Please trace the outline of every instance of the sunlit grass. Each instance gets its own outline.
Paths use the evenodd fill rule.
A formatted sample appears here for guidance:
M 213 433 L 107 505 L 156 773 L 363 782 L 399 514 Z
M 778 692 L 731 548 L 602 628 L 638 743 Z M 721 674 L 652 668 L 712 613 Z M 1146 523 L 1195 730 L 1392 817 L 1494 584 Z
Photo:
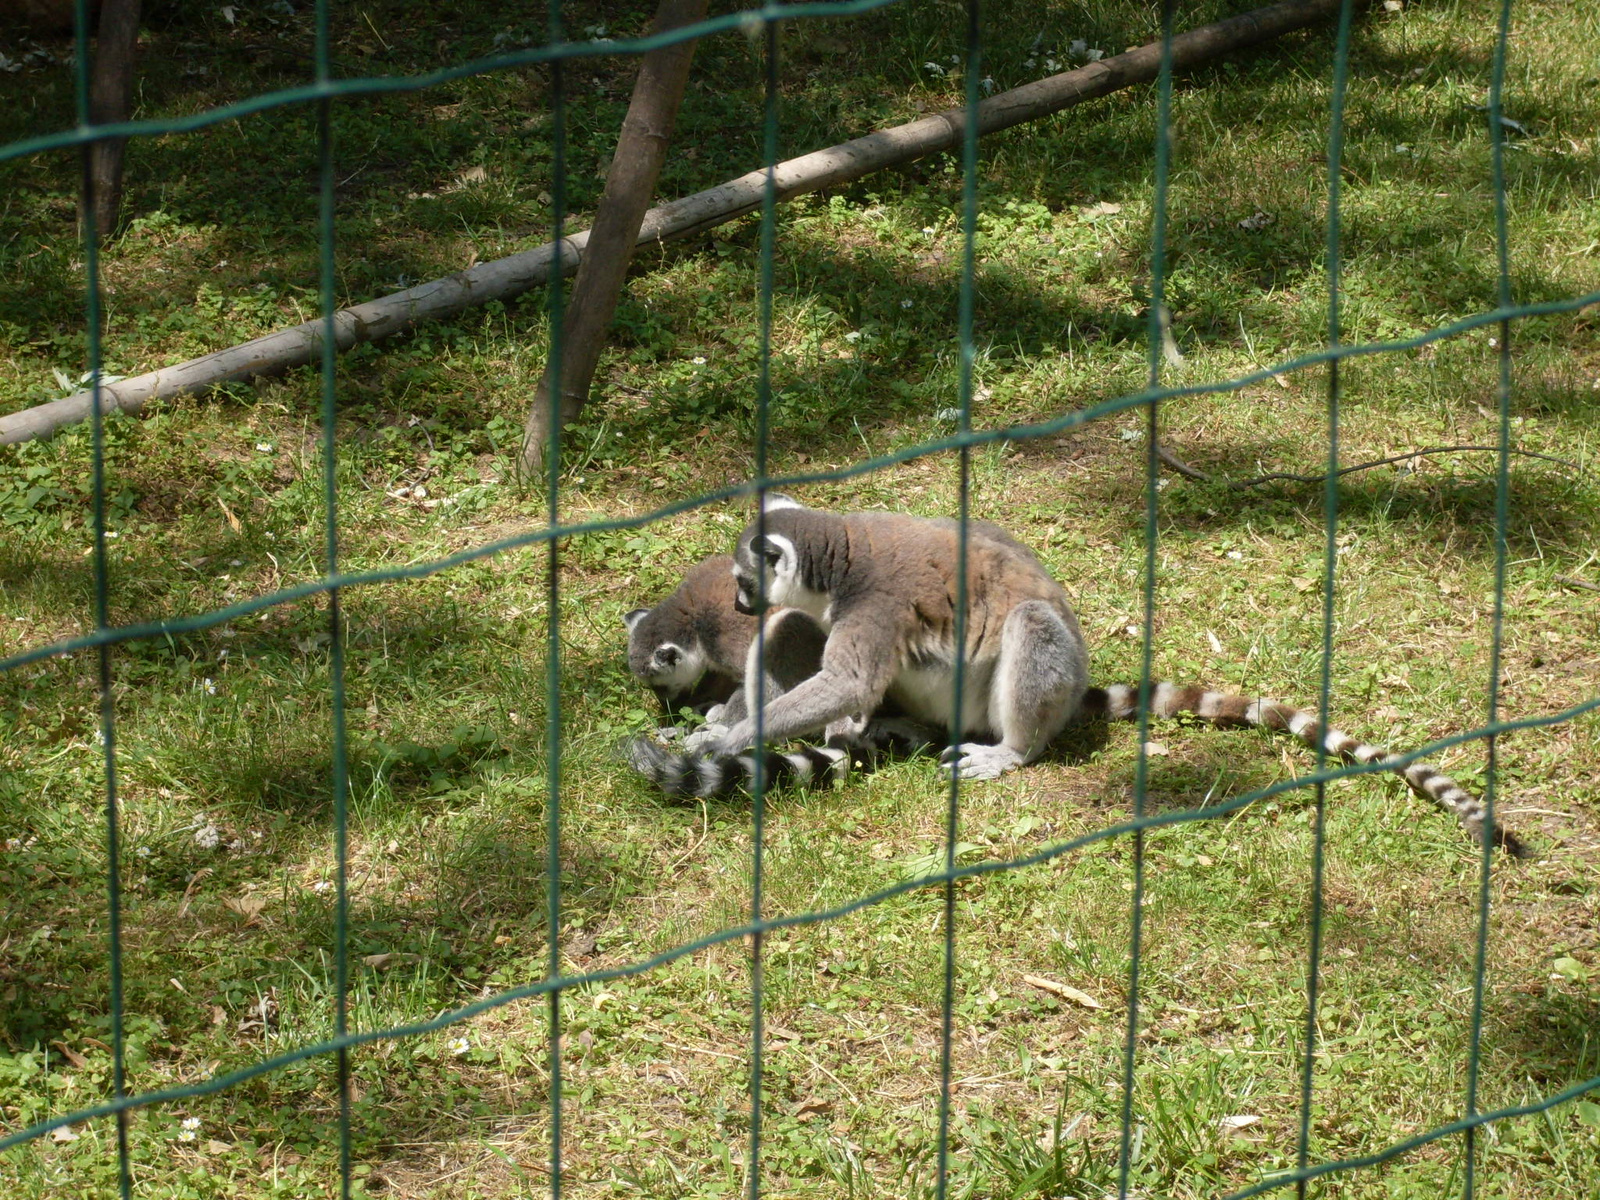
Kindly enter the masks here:
M 113 651 L 131 1089 L 187 1083 L 327 1036 L 333 1027 L 332 693 L 325 596 Z M 536 543 L 420 580 L 345 590 L 352 1027 L 417 1021 L 546 974 L 546 550 Z M 1132 1184 L 1144 1195 L 1210 1198 L 1294 1164 L 1308 949 L 1311 799 L 1301 791 L 1148 836 Z M 1099 1196 L 1117 1185 L 1132 849 L 1123 838 L 957 887 L 952 1195 Z M 578 535 L 561 544 L 563 970 L 618 968 L 749 918 L 750 804 L 668 805 L 626 771 L 614 751 L 649 706 L 623 669 L 621 613 L 664 594 L 689 562 L 730 545 L 746 509 L 720 503 L 638 530 Z M 1328 787 L 1324 950 L 1311 1157 L 1365 1154 L 1461 1115 L 1477 919 L 1478 851 L 1395 781 L 1368 776 Z M 1137 90 L 992 139 L 981 160 L 975 425 L 1044 421 L 1144 385 L 1153 97 Z M 783 207 L 775 263 L 772 470 L 817 472 L 949 434 L 956 395 L 960 173 L 943 158 Z M 928 1196 L 936 1174 L 943 895 L 933 887 L 766 940 L 763 1191 L 771 1195 Z M 1168 289 L 1183 384 L 1226 379 L 1316 350 L 1326 338 L 1325 150 L 1332 39 L 1324 29 L 1192 75 L 1177 88 Z M 1155 672 L 1310 704 L 1320 692 L 1325 515 L 1320 483 L 1233 488 L 1225 480 L 1325 468 L 1327 373 L 1319 368 L 1162 408 L 1167 446 L 1219 481 L 1172 480 L 1160 493 Z M 94 656 L 78 653 L 0 675 L 0 1119 L 8 1130 L 109 1094 L 104 788 Z M 1346 340 L 1403 338 L 1493 306 L 1497 274 L 1484 113 L 1495 6 L 1460 2 L 1370 15 L 1356 27 L 1343 194 Z M 116 623 L 195 613 L 319 577 L 325 564 L 318 380 L 303 371 L 108 423 L 110 606 Z M 350 572 L 418 562 L 541 528 L 543 496 L 515 489 L 508 464 L 549 336 L 534 298 L 370 345 L 340 361 L 339 564 Z M 106 249 L 108 368 L 140 372 L 314 315 L 316 227 L 309 110 L 133 147 L 127 230 Z M 1494 456 L 1465 450 L 1357 472 L 1340 487 L 1332 698 L 1342 728 L 1401 748 L 1468 730 L 1485 720 L 1494 575 Z M 575 1195 L 731 1195 L 747 1185 L 751 968 L 734 942 L 563 997 L 564 1186 Z M 749 477 L 758 351 L 757 226 L 750 220 L 639 257 L 591 408 L 567 437 L 564 517 L 623 517 Z M 548 229 L 549 133 L 544 76 L 530 71 L 339 108 L 341 300 L 358 300 L 538 242 Z M 1593 717 L 1500 739 L 1498 803 L 1538 854 L 1495 869 L 1479 1107 L 1523 1103 L 1598 1073 Z M 1517 323 L 1512 436 L 1512 469 L 1501 712 L 1529 717 L 1593 699 L 1600 642 L 1593 449 L 1599 357 L 1592 311 Z M 528 1196 L 547 1190 L 550 1084 L 542 1000 L 353 1054 L 355 1159 L 369 1195 Z M 1142 412 L 973 453 L 971 508 L 1033 545 L 1072 593 L 1105 681 L 1138 678 L 1144 549 Z M 1513 295 L 1563 298 L 1599 288 L 1594 12 L 1548 3 L 1518 7 L 1506 106 Z M 337 1176 L 337 1083 L 328 1058 L 132 1119 L 136 1190 L 151 1196 L 329 1195 Z M 770 799 L 765 912 L 804 914 L 901 882 L 941 848 L 947 789 L 929 762 L 906 760 L 834 792 Z M 959 80 L 923 68 L 963 49 L 957 10 L 924 3 L 786 34 L 783 152 L 797 153 L 958 101 Z M 82 633 L 92 626 L 87 429 L 0 452 L 0 655 Z M 54 397 L 84 370 L 80 266 L 69 238 L 73 165 L 62 156 L 0 167 L 18 186 L 1 213 L 0 402 L 11 410 Z M 1495 440 L 1499 330 L 1342 366 L 1342 463 Z M 1024 856 L 1132 815 L 1137 732 L 1123 725 L 1076 734 L 1034 767 L 962 793 L 963 861 Z M 307 18 L 176 8 L 149 32 L 143 115 L 192 110 L 299 78 Z M 760 62 L 740 37 L 705 45 L 662 194 L 683 194 L 747 171 L 759 160 Z M 1214 803 L 1311 770 L 1312 755 L 1281 739 L 1174 724 L 1155 728 L 1148 803 L 1161 811 Z M 1571 1104 L 1479 1139 L 1483 1195 L 1592 1198 L 1600 1142 Z M 388 20 L 381 4 L 339 15 L 340 73 L 424 70 L 539 31 L 477 13 Z M 1009 88 L 1082 39 L 1111 53 L 1150 37 L 1154 9 L 1038 5 L 990 10 L 986 71 Z M 114 1129 L 101 1121 L 0 1157 L 0 1179 L 19 1196 L 115 1194 Z M 600 59 L 569 71 L 573 225 L 584 225 L 632 76 Z M 817 506 L 953 513 L 959 496 L 953 457 L 801 490 Z M 1324 1185 L 1327 1196 L 1431 1197 L 1461 1188 L 1460 1138 Z M 0 90 L 70 123 L 63 73 L 0 74 Z M 1481 791 L 1487 758 L 1477 743 L 1444 751 L 1442 766 Z M 38 131 L 19 101 L 0 120 L 0 138 Z M 604 11 L 612 36 L 643 18 Z M 213 75 L 183 73 L 222 46 Z M 1076 988 L 1094 1008 L 1024 978 Z

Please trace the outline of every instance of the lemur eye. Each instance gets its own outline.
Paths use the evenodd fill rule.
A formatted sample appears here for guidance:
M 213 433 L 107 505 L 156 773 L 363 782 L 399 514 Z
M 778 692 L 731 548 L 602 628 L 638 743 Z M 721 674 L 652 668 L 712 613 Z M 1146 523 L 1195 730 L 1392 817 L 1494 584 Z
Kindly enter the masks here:
M 763 557 L 765 561 L 769 566 L 775 567 L 782 561 L 782 553 L 775 548 L 768 546 L 763 549 Z

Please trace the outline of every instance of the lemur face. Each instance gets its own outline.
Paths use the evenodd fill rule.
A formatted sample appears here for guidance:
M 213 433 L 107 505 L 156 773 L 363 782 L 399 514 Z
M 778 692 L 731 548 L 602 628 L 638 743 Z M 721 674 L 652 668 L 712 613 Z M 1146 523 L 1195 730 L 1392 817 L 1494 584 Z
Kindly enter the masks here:
M 708 664 L 703 648 L 697 644 L 687 646 L 655 637 L 646 618 L 651 610 L 640 609 L 627 614 L 625 618 L 629 631 L 629 665 L 632 672 L 654 690 L 669 710 L 683 697 L 692 691 L 705 673 Z
M 764 600 L 764 607 L 790 606 L 786 596 L 798 587 L 798 558 L 793 541 L 783 534 L 769 532 L 748 537 L 739 547 L 732 570 L 736 586 L 735 608 L 738 612 L 749 615 L 759 615 L 758 605 Z

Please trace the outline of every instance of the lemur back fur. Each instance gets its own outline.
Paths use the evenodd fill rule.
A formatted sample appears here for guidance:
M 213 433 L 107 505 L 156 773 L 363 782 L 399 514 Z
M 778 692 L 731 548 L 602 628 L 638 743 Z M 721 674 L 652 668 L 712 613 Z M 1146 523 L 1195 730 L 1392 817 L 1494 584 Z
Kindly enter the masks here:
M 954 646 L 959 525 L 956 521 L 877 513 L 839 515 L 805 509 L 785 497 L 771 496 L 765 512 L 742 535 L 731 567 L 738 610 L 751 612 L 763 574 L 767 601 L 806 613 L 826 632 L 819 669 L 792 686 L 767 689 L 762 735 L 770 745 L 827 732 L 860 733 L 866 723 L 851 714 L 873 713 L 887 700 L 930 731 L 951 729 L 954 664 L 963 659 L 963 704 L 955 728 L 965 740 L 946 753 L 949 768 L 963 778 L 988 779 L 1036 758 L 1069 721 L 1085 717 L 1136 718 L 1138 686 L 1088 687 L 1086 643 L 1066 596 L 1031 551 L 990 522 L 970 521 L 967 546 L 968 614 L 963 648 Z M 1245 725 L 1285 731 L 1348 762 L 1386 762 L 1397 756 L 1323 726 L 1315 713 L 1283 704 L 1167 683 L 1151 683 L 1151 715 L 1169 717 L 1188 712 L 1217 725 Z M 706 795 L 730 791 L 753 776 L 754 720 L 748 712 L 720 734 L 709 755 L 668 751 L 641 738 L 629 751 L 635 767 L 672 793 Z M 843 778 L 857 752 L 845 736 L 824 747 L 766 756 L 766 780 L 813 783 Z M 1486 815 L 1481 802 L 1427 763 L 1391 767 L 1420 795 L 1452 811 L 1475 841 L 1484 836 Z M 1513 836 L 1496 826 L 1493 837 L 1516 854 L 1522 848 Z

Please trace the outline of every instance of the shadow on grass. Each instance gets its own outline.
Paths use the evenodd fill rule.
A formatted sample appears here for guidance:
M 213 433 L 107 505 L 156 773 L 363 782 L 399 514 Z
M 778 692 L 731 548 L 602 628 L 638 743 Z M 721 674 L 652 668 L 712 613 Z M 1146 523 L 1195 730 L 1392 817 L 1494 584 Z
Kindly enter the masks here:
M 1548 987 L 1534 994 L 1522 989 L 1510 990 L 1490 1001 L 1485 1017 L 1485 1052 L 1513 1056 L 1520 1062 L 1522 1075 L 1546 1094 L 1600 1074 L 1600 999 Z

